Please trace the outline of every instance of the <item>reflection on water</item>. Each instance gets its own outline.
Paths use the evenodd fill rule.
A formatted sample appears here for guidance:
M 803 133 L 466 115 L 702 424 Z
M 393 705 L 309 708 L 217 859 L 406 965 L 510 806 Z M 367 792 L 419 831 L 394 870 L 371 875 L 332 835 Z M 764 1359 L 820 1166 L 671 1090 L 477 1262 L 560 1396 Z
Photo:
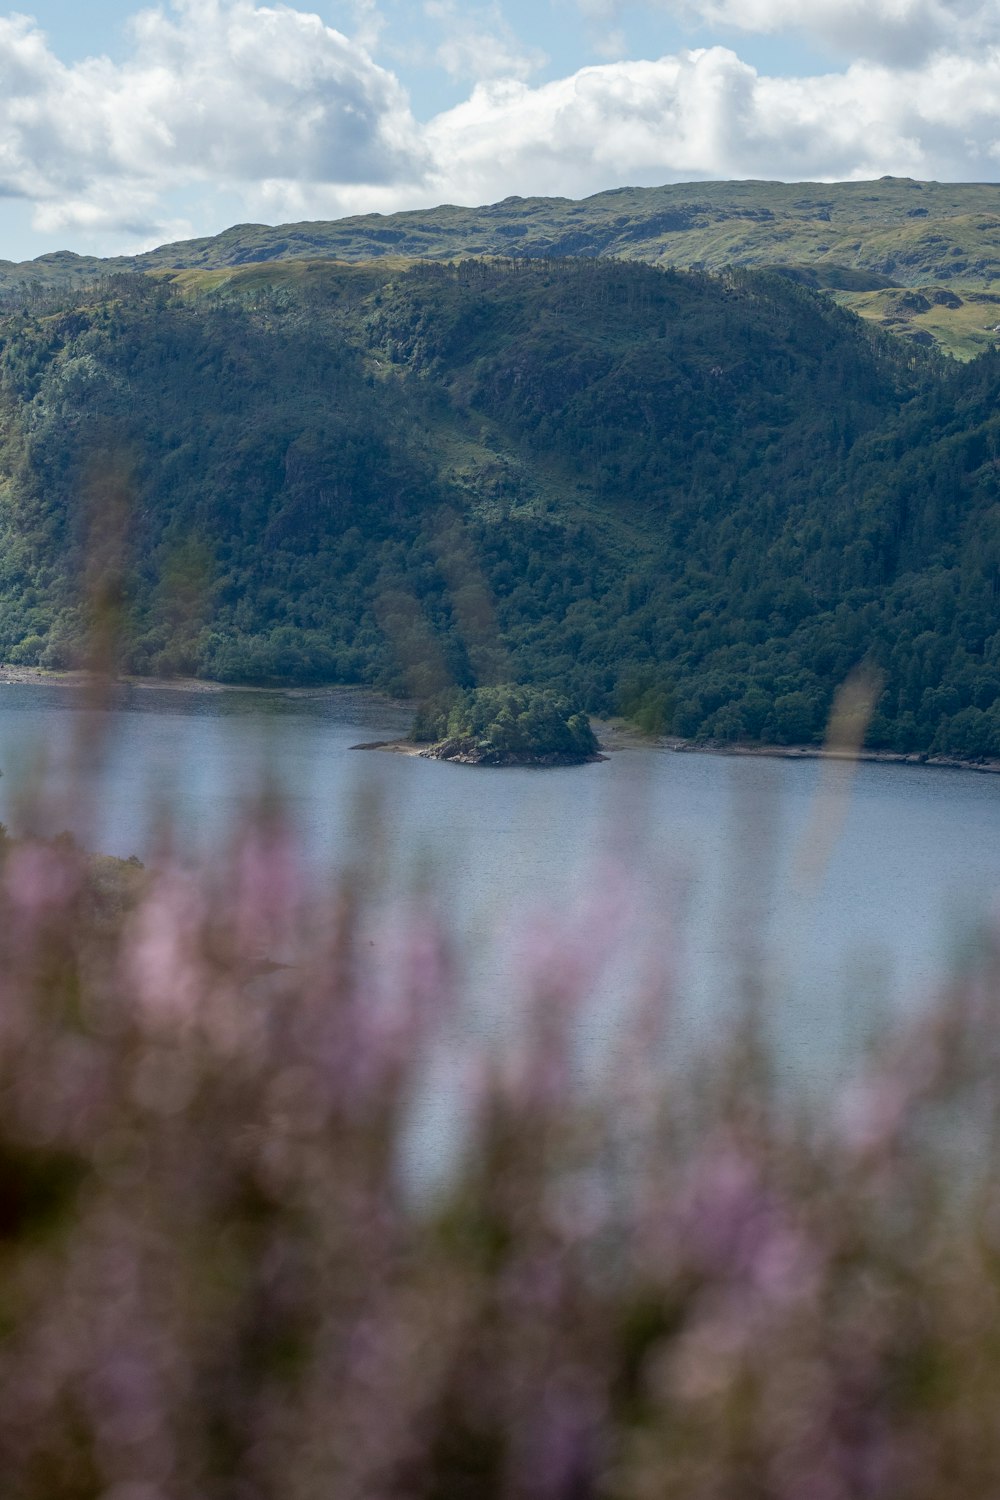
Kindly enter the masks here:
M 617 750 L 606 763 L 554 770 L 476 769 L 350 748 L 359 742 L 406 733 L 409 711 L 351 689 L 306 695 L 118 689 L 113 708 L 95 714 L 83 693 L 61 688 L 9 686 L 0 689 L 0 817 L 17 831 L 25 788 L 38 785 L 48 832 L 69 826 L 90 844 L 121 855 L 149 854 L 159 819 L 168 811 L 179 842 L 194 853 L 210 851 L 259 786 L 262 772 L 281 790 L 315 868 L 354 858 L 370 831 L 354 814 L 360 794 L 377 794 L 398 880 L 428 866 L 467 946 L 482 992 L 504 992 L 491 940 L 500 925 L 544 907 L 580 912 L 595 884 L 608 902 L 631 903 L 645 927 L 657 924 L 664 961 L 677 972 L 687 1020 L 718 1024 L 737 1003 L 780 996 L 781 1049 L 790 1066 L 822 1068 L 865 1033 L 877 1003 L 918 1000 L 990 909 L 999 874 L 1000 780 L 974 773 L 864 763 L 839 784 L 837 768 L 811 762 L 680 754 L 648 746 Z M 614 1028 L 614 1005 L 595 1015 L 595 1027 Z

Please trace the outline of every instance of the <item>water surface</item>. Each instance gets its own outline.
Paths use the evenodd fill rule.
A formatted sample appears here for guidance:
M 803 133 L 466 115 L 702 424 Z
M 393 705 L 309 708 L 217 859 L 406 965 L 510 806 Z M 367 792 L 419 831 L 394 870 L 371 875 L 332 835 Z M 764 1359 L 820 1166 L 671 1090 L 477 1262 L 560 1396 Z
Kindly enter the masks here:
M 284 795 L 310 860 L 319 866 L 364 857 L 373 825 L 358 815 L 359 800 L 378 800 L 398 880 L 417 869 L 433 870 L 450 917 L 463 936 L 479 983 L 501 989 L 510 976 L 493 974 L 492 934 L 546 908 L 578 913 L 594 888 L 642 913 L 677 973 L 687 1019 L 698 1025 L 724 1016 L 755 975 L 781 1004 L 782 1050 L 790 1066 L 821 1068 L 863 1035 L 880 1005 L 914 1006 L 971 942 L 977 925 L 990 918 L 1000 877 L 1000 779 L 973 772 L 868 763 L 852 768 L 804 761 L 694 754 L 641 745 L 615 751 L 605 763 L 558 769 L 481 769 L 351 748 L 358 743 L 405 733 L 409 712 L 360 691 L 340 690 L 309 696 L 123 688 L 110 709 L 93 712 L 83 692 L 61 687 L 7 685 L 0 690 L 0 817 L 17 832 L 27 786 L 40 786 L 48 832 L 69 826 L 92 846 L 115 854 L 149 856 L 159 815 L 168 808 L 181 843 L 194 854 L 217 847 L 266 774 Z

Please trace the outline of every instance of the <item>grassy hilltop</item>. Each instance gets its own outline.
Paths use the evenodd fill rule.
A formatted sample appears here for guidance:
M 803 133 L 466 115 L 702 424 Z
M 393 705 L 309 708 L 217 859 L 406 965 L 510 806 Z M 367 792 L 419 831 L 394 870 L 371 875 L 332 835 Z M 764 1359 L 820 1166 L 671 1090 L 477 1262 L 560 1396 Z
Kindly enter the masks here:
M 610 190 L 579 202 L 561 198 L 511 198 L 479 209 L 447 205 L 424 210 L 276 226 L 238 225 L 218 235 L 169 245 L 135 256 L 103 260 L 60 252 L 21 265 L 0 261 L 0 291 L 29 285 L 69 287 L 120 271 L 211 270 L 258 262 L 326 258 L 357 262 L 392 257 L 449 259 L 473 256 L 564 257 L 617 257 L 691 269 L 715 269 L 729 265 L 776 268 L 819 288 L 894 332 L 966 357 L 991 344 L 1000 316 L 1000 185 L 927 183 L 885 177 L 877 182 L 828 184 L 755 182 L 708 182 Z M 918 300 L 891 295 L 900 289 L 916 289 Z

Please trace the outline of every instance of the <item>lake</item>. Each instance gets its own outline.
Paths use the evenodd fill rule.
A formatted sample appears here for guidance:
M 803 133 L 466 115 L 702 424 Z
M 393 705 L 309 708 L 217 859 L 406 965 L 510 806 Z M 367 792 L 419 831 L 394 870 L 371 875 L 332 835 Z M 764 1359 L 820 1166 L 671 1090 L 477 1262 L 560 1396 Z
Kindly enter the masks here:
M 713 1021 L 758 978 L 780 1005 L 782 1055 L 790 1068 L 823 1071 L 861 1039 L 881 1005 L 913 1006 L 973 943 L 977 925 L 991 918 L 1000 879 L 1000 778 L 968 771 L 867 763 L 853 767 L 822 762 L 684 753 L 641 743 L 612 752 L 605 763 L 558 769 L 481 769 L 351 748 L 359 742 L 405 734 L 409 712 L 358 690 L 292 695 L 126 687 L 116 690 L 113 709 L 94 713 L 76 688 L 8 684 L 0 688 L 0 818 L 18 832 L 26 787 L 41 786 L 47 832 L 69 826 L 93 848 L 147 857 L 156 836 L 156 818 L 168 809 L 180 843 L 194 855 L 217 846 L 266 773 L 282 792 L 309 859 L 318 867 L 362 856 L 373 832 L 358 807 L 376 801 L 399 883 L 430 867 L 451 922 L 462 936 L 477 989 L 501 993 L 517 960 L 493 936 L 549 910 L 571 925 L 578 914 L 614 906 L 627 930 L 656 934 L 662 957 L 675 973 L 687 1023 Z M 614 1026 L 613 1006 L 594 1027 Z

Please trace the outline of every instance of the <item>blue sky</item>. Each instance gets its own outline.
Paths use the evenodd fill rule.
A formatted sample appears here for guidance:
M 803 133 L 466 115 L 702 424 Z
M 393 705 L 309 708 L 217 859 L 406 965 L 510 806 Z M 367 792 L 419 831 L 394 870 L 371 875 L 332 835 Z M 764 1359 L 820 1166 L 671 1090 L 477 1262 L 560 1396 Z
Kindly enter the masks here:
M 20 11 L 0 12 L 0 258 L 22 259 L 57 248 L 112 253 L 219 230 L 237 221 L 281 221 L 543 193 L 579 196 L 617 185 L 726 177 L 839 180 L 893 174 L 956 180 L 1000 178 L 1000 0 L 624 0 L 322 0 L 317 6 L 245 0 L 170 0 L 148 7 L 117 0 L 37 0 Z

